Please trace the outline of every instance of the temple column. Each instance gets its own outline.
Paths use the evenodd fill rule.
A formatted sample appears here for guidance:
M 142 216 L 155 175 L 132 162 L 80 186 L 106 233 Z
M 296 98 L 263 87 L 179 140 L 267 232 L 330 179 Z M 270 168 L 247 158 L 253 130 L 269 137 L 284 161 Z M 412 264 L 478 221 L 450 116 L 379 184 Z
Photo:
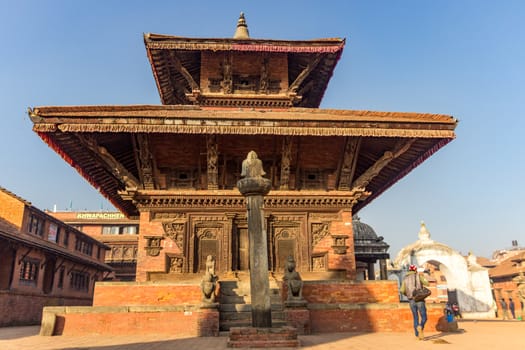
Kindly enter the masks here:
M 380 275 L 380 279 L 383 280 L 387 280 L 388 278 L 387 266 L 386 261 L 385 259 L 380 259 L 379 261 Z
M 251 151 L 248 155 L 247 159 L 243 161 L 241 174 L 244 178 L 238 181 L 237 186 L 242 195 L 245 196 L 247 207 L 248 230 L 249 240 L 250 280 L 252 311 L 252 327 L 258 327 L 269 328 L 272 326 L 271 315 L 271 307 L 269 289 L 268 264 L 267 235 L 264 219 L 263 206 L 263 196 L 268 193 L 271 187 L 271 181 L 262 177 L 265 173 L 262 169 L 262 162 L 257 157 L 256 153 Z
M 367 263 L 368 271 L 368 280 L 375 280 L 375 271 L 374 264 L 373 262 L 369 262 Z

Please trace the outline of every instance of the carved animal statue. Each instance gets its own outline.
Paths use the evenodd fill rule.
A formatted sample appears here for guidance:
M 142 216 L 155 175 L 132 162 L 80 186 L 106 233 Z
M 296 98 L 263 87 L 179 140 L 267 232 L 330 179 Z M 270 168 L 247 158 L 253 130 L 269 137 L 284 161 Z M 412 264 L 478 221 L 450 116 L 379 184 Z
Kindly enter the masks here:
M 215 261 L 212 255 L 207 255 L 205 274 L 201 282 L 201 287 L 203 294 L 203 301 L 207 303 L 211 303 L 215 302 L 215 292 L 217 276 L 215 274 Z
M 301 278 L 299 273 L 295 269 L 295 262 L 292 256 L 289 256 L 286 262 L 284 275 L 283 280 L 287 283 L 288 291 L 288 300 L 297 300 L 302 299 L 302 292 L 303 282 Z

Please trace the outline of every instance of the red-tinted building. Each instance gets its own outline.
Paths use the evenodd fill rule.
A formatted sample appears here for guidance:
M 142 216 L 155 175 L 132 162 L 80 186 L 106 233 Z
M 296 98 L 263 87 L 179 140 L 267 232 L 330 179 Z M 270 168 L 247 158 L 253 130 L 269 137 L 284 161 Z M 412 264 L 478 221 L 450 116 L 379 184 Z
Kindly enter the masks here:
M 109 247 L 105 255 L 105 262 L 113 268 L 114 272 L 111 277 L 115 280 L 122 281 L 131 281 L 135 280 L 139 230 L 139 220 L 129 219 L 119 212 L 88 212 L 62 211 L 60 212 L 48 212 L 48 214 L 70 225 L 103 243 Z
M 43 306 L 71 305 L 91 305 L 95 282 L 103 279 L 111 273 L 111 267 L 104 263 L 104 258 L 109 247 L 31 205 L 31 203 L 0 187 L 0 307 L 1 313 L 0 326 L 30 324 L 40 323 Z

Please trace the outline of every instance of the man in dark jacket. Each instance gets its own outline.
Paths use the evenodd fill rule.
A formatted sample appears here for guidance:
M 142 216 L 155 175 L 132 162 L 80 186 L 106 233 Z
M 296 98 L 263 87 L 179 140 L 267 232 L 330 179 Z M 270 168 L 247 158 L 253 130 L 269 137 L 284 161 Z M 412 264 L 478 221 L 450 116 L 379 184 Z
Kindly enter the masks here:
M 500 305 L 502 310 L 502 316 L 503 320 L 505 320 L 509 319 L 508 314 L 508 307 L 506 302 L 503 297 L 502 299 L 501 297 L 500 301 Z
M 422 276 L 417 273 L 417 266 L 413 265 L 409 265 L 409 270 L 403 280 L 400 291 L 403 294 L 408 298 L 410 307 L 413 317 L 415 335 L 422 341 L 424 338 L 424 327 L 427 320 L 426 304 L 424 300 L 417 302 L 413 299 L 413 293 L 416 288 L 419 288 L 423 285 L 428 287 L 428 281 Z
M 511 313 L 513 319 L 517 318 L 515 316 L 515 306 L 514 302 L 512 298 L 509 298 L 509 309 Z

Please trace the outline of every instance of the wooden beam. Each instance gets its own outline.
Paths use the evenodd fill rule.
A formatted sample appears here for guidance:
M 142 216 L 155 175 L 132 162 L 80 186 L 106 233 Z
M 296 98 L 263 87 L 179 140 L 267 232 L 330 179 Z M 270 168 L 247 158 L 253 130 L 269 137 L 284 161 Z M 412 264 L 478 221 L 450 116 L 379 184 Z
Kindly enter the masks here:
M 105 169 L 112 174 L 120 181 L 125 185 L 126 189 L 130 189 L 135 190 L 139 187 L 139 182 L 134 175 L 129 172 L 124 166 L 113 157 L 105 147 L 99 145 L 94 137 L 89 137 L 86 135 L 76 135 L 81 143 L 92 152 L 92 157 L 96 159 L 98 158 L 103 165 Z
M 290 86 L 289 85 L 288 92 L 291 93 L 296 93 L 299 87 L 302 83 L 315 68 L 319 63 L 321 59 L 321 55 L 319 53 L 301 72 Z
M 410 146 L 417 140 L 414 138 L 406 140 L 407 141 L 403 140 L 397 143 L 393 150 L 384 152 L 383 156 L 380 158 L 368 169 L 355 181 L 351 184 L 353 189 L 361 188 L 365 188 L 370 182 L 375 177 L 379 174 L 381 170 L 385 167 L 393 160 L 397 158 L 408 150 Z

